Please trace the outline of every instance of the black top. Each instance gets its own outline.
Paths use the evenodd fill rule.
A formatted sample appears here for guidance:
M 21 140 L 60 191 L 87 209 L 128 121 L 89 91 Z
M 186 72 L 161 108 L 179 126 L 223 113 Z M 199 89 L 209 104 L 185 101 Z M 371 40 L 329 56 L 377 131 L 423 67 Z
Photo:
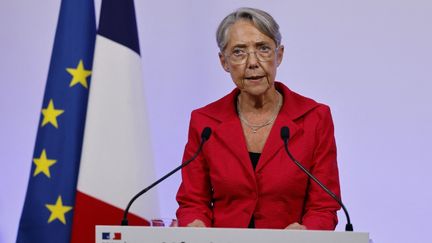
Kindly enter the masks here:
M 252 163 L 252 165 L 255 171 L 256 166 L 257 166 L 259 158 L 260 158 L 261 153 L 249 152 L 249 156 Z
M 249 152 L 249 155 L 254 171 L 258 163 L 261 153 L 259 153 Z M 252 215 L 248 228 L 255 228 L 254 219 L 253 215 Z

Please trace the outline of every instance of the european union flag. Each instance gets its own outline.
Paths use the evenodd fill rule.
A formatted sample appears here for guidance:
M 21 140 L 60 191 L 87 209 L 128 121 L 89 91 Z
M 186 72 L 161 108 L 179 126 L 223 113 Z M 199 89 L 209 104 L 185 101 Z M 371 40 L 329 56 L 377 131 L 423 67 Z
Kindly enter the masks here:
M 28 242 L 61 243 L 70 241 L 76 189 L 88 97 L 96 32 L 94 4 L 93 0 L 62 0 L 54 44 L 39 124 L 26 197 L 18 231 L 17 242 Z

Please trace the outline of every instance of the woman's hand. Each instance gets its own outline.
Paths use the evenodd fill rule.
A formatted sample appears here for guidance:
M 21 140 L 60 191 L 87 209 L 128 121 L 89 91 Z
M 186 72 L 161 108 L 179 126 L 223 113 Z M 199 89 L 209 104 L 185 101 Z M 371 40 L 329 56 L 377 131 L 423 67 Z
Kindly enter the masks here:
M 203 221 L 199 220 L 200 219 L 195 219 L 195 220 L 187 225 L 187 227 L 206 227 Z
M 302 225 L 297 222 L 293 223 L 287 226 L 285 229 L 296 230 L 306 230 L 307 228 L 303 225 Z

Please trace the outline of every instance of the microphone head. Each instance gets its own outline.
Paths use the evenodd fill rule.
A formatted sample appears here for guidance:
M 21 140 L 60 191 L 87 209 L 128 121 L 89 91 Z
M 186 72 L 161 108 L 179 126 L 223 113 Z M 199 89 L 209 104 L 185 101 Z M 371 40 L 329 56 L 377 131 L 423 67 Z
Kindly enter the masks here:
M 202 132 L 201 135 L 201 139 L 207 141 L 211 135 L 212 131 L 211 128 L 207 127 L 205 127 Z
M 281 128 L 281 137 L 283 141 L 284 139 L 284 141 L 289 139 L 290 134 L 289 133 L 289 128 L 286 126 L 285 126 Z

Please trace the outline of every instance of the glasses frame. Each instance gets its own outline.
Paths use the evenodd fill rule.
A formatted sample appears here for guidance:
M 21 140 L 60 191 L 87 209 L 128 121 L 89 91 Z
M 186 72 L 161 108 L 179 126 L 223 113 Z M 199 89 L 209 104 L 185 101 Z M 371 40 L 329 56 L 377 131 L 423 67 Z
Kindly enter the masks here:
M 254 51 L 245 52 L 246 56 L 246 58 L 242 59 L 241 62 L 233 62 L 231 56 L 234 54 L 229 55 L 223 54 L 225 57 L 225 58 L 229 60 L 231 64 L 236 65 L 242 65 L 246 64 L 248 59 L 249 59 L 251 53 L 254 53 L 256 58 L 259 62 L 267 62 L 271 61 L 271 60 L 274 56 L 269 57 L 269 59 L 264 60 L 260 59 L 263 57 L 257 54 L 257 50 L 256 50 Z M 272 53 L 276 56 L 277 56 L 277 50 L 278 52 L 280 45 L 273 50 L 272 49 Z

